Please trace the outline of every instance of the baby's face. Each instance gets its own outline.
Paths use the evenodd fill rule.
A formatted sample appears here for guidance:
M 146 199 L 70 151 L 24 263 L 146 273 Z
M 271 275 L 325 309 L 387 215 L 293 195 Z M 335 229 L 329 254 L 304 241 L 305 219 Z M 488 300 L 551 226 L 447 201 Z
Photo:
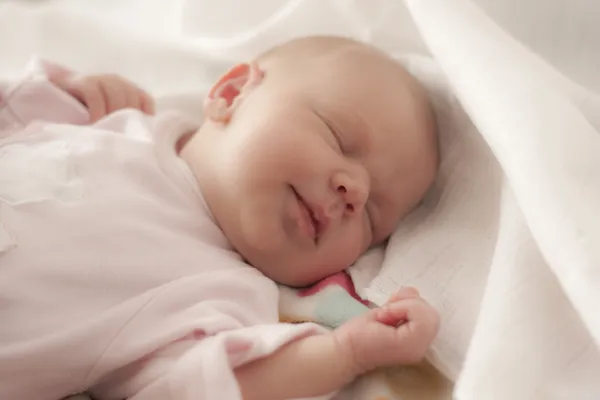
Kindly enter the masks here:
M 273 280 L 290 285 L 304 285 L 347 268 L 369 247 L 386 239 L 402 217 L 415 207 L 432 180 L 436 163 L 422 161 L 427 155 L 417 139 L 422 127 L 415 116 L 423 111 L 417 109 L 413 95 L 397 68 L 367 57 L 359 58 L 357 63 L 340 64 L 325 60 L 313 69 L 294 72 L 261 70 L 257 65 L 245 66 L 246 84 L 227 112 L 217 106 L 207 111 L 209 120 L 190 142 L 189 150 L 184 149 L 182 156 L 188 158 L 201 186 L 207 202 L 217 222 L 235 248 L 247 261 Z

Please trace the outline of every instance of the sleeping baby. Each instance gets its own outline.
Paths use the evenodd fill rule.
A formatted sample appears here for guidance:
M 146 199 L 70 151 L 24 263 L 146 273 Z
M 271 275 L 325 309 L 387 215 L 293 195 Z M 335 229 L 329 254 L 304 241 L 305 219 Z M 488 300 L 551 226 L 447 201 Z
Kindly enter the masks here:
M 377 50 L 345 38 L 313 37 L 293 40 L 272 49 L 248 63 L 235 66 L 218 81 L 206 97 L 201 127 L 177 113 L 154 114 L 151 96 L 124 79 L 114 75 L 81 76 L 56 65 L 41 62 L 20 81 L 2 87 L 0 95 L 0 399 L 55 400 L 87 390 L 96 399 L 166 400 L 281 399 L 327 396 L 360 375 L 376 367 L 417 362 L 423 357 L 438 329 L 438 315 L 414 289 L 404 288 L 382 305 L 330 332 L 312 324 L 278 324 L 278 283 L 301 287 L 348 268 L 365 250 L 384 241 L 406 214 L 416 207 L 434 179 L 438 161 L 435 122 L 424 90 L 397 62 Z

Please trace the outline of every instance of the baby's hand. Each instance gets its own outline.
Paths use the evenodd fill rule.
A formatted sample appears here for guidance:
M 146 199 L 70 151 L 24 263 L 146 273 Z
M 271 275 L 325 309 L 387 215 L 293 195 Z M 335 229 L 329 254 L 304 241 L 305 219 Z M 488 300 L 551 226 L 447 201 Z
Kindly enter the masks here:
M 333 332 L 339 342 L 350 355 L 358 371 L 362 373 L 378 367 L 384 366 L 415 363 L 421 360 L 438 332 L 439 322 L 439 316 L 435 309 L 420 297 L 416 289 L 410 288 L 404 288 L 391 297 L 386 304 L 346 323 Z
M 117 75 L 112 74 L 92 75 L 78 75 L 67 73 L 54 73 L 49 76 L 49 80 L 57 86 L 77 99 L 87 107 L 90 115 L 90 122 L 94 122 L 107 115 L 115 111 L 126 108 L 131 108 L 140 110 L 148 114 L 154 114 L 154 102 L 151 96 L 131 82 Z

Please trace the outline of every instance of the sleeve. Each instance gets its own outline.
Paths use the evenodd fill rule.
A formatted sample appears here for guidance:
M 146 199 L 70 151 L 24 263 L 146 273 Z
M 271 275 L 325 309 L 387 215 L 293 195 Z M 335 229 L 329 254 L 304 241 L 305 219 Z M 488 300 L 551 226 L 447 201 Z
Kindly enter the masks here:
M 196 276 L 172 283 L 153 298 L 149 304 L 131 320 L 128 327 L 120 330 L 120 337 L 111 340 L 111 348 L 103 351 L 103 358 L 108 361 L 122 357 L 121 367 L 117 369 L 97 365 L 96 371 L 105 370 L 109 373 L 96 381 L 92 378 L 91 396 L 100 399 L 158 400 L 242 400 L 234 369 L 257 359 L 271 355 L 284 345 L 314 335 L 329 333 L 327 329 L 313 323 L 295 324 L 278 323 L 278 291 L 276 285 L 257 271 L 246 267 L 227 270 L 224 265 L 217 271 Z M 162 337 L 163 332 L 169 332 L 166 340 L 153 338 Z M 139 352 L 133 350 L 136 346 L 142 348 Z
M 228 331 L 200 340 L 190 338 L 188 342 L 180 341 L 153 354 L 150 360 L 146 358 L 128 367 L 126 371 L 119 371 L 109 384 L 92 391 L 95 398 L 126 398 L 130 400 L 212 400 L 216 399 L 243 400 L 239 388 L 234 371 L 238 366 L 269 355 L 287 343 L 312 335 L 324 333 L 325 329 L 313 324 L 269 324 Z M 331 395 L 312 399 L 328 399 Z
M 89 115 L 85 106 L 73 97 L 50 82 L 49 77 L 53 74 L 73 73 L 60 65 L 37 59 L 32 59 L 22 76 L 17 80 L 6 82 L 0 82 L 0 137 L 6 137 L 12 132 L 19 129 L 36 120 L 58 123 L 85 124 L 89 122 Z

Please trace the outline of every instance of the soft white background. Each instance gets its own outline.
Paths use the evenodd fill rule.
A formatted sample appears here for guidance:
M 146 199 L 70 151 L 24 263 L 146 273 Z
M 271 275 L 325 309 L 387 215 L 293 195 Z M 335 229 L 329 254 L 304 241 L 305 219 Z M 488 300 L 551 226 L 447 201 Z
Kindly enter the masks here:
M 402 0 L 222 0 L 46 0 L 25 0 L 20 2 L 35 5 L 49 4 L 56 10 L 78 10 L 90 18 L 109 19 L 125 28 L 157 37 L 178 37 L 184 33 L 201 36 L 205 45 L 212 38 L 220 45 L 227 44 L 227 52 L 232 58 L 252 51 L 247 41 L 242 40 L 235 47 L 235 41 L 281 11 L 294 10 L 281 20 L 277 29 L 278 37 L 271 32 L 264 32 L 259 40 L 249 41 L 256 46 L 265 47 L 286 37 L 306 33 L 337 33 L 369 37 L 377 44 L 392 50 L 403 52 L 407 50 L 426 51 Z M 600 3 L 595 0 L 474 0 L 478 5 L 502 27 L 573 79 L 596 91 L 600 90 Z M 4 62 L 11 63 L 15 58 L 11 55 L 3 54 Z M 13 37 L 1 37 L 1 42 L 16 42 Z M 11 0 L 0 2 L 0 9 L 10 6 Z M 365 33 L 365 25 L 372 31 Z M 30 47 L 25 42 L 24 49 Z
M 457 396 L 462 399 L 599 399 L 600 354 L 596 346 L 600 337 L 600 212 L 600 101 L 594 93 L 600 93 L 600 2 L 593 0 L 302 0 L 279 1 L 209 0 L 60 0 L 19 2 L 31 8 L 0 1 L 0 77 L 15 74 L 33 52 L 85 71 L 119 72 L 151 89 L 163 107 L 184 107 L 191 113 L 199 114 L 201 95 L 224 68 L 288 38 L 304 34 L 335 33 L 361 38 L 403 58 L 409 68 L 429 86 L 440 118 L 444 158 L 439 180 L 422 210 L 410 217 L 394 235 L 383 263 L 383 271 L 366 290 L 378 302 L 402 284 L 415 284 L 442 311 L 444 326 L 434 349 L 434 362 L 457 381 Z M 434 60 L 414 56 L 432 54 Z

